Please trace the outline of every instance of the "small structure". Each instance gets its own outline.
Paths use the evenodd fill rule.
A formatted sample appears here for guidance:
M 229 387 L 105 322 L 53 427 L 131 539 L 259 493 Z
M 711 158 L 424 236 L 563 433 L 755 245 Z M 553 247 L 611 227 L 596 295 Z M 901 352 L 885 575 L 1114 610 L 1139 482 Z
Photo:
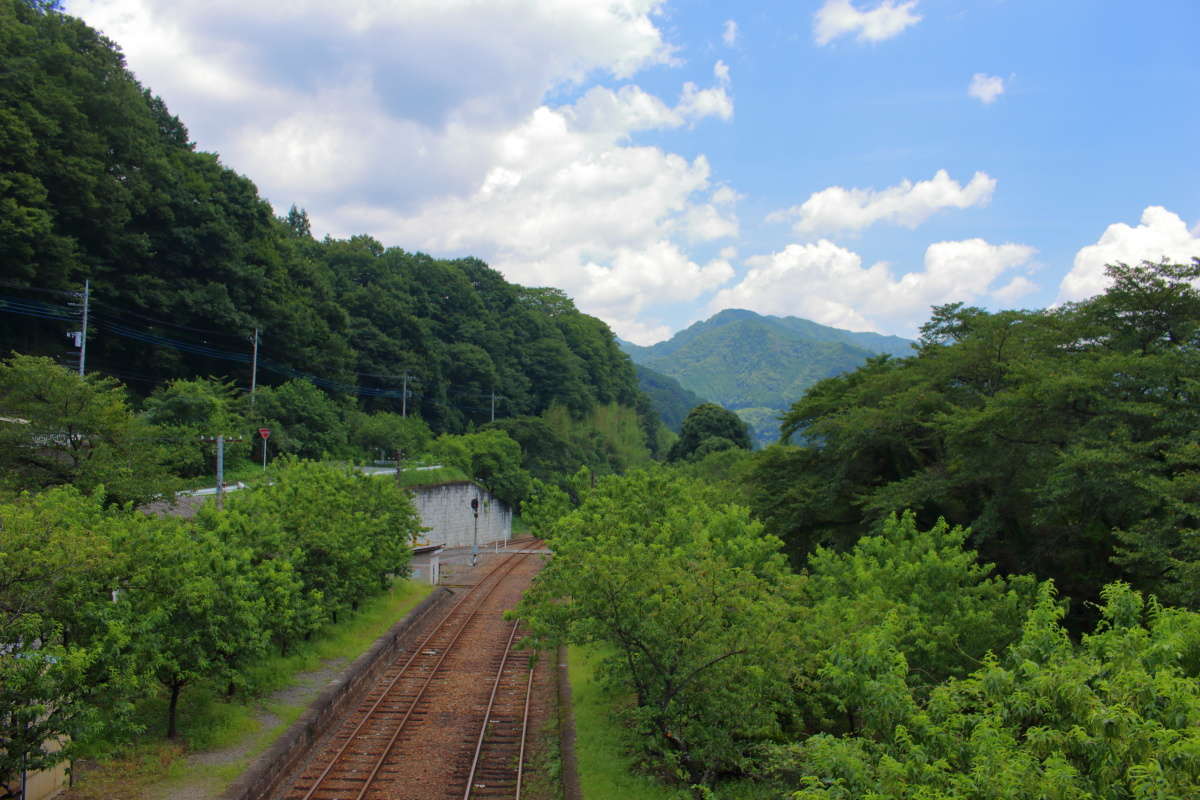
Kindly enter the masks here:
M 437 485 L 412 487 L 413 501 L 425 531 L 421 534 L 418 543 L 422 545 L 440 545 L 449 548 L 480 546 L 510 539 L 512 534 L 512 511 L 508 506 L 482 487 L 470 481 L 456 481 Z M 472 506 L 472 500 L 476 501 L 477 509 Z
M 52 769 L 35 772 L 31 771 L 23 774 L 20 779 L 24 785 L 23 800 L 44 800 L 51 797 L 67 787 L 69 783 L 69 762 L 62 762 Z M 52 750 L 60 749 L 58 743 L 47 742 L 47 749 Z
M 435 586 L 439 583 L 441 575 L 440 564 L 440 553 L 443 548 L 441 544 L 414 547 L 412 551 L 413 557 L 411 564 L 411 580 L 425 582 Z

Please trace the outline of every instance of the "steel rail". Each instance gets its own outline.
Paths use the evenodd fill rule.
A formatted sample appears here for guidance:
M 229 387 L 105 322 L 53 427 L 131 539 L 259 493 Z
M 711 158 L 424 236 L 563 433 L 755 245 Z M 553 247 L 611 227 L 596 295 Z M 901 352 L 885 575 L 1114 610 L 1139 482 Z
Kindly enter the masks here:
M 442 621 L 414 648 L 410 657 L 382 691 L 379 697 L 366 712 L 310 788 L 303 796 L 301 800 L 310 800 L 341 759 L 372 716 L 429 642 L 439 633 L 455 613 L 469 600 L 475 598 L 478 587 L 507 567 L 482 597 L 478 598 L 478 603 L 462 623 L 452 639 L 443 649 L 440 657 L 419 689 L 358 794 L 355 800 L 362 800 L 382 766 L 403 729 L 446 657 L 485 602 L 515 567 L 522 553 L 513 553 L 489 572 L 479 583 L 448 611 Z
M 485 711 L 463 796 L 463 800 L 469 800 L 473 788 L 474 780 L 492 712 L 495 704 L 496 696 L 500 687 L 505 669 L 519 625 L 519 621 L 513 624 L 495 679 L 487 707 Z M 522 740 L 524 735 L 522 730 Z
M 523 766 L 524 768 L 529 715 L 533 684 L 534 668 L 531 663 L 528 676 L 522 722 L 522 728 L 519 754 L 517 764 L 517 775 L 516 788 L 514 800 L 520 800 L 523 781 Z

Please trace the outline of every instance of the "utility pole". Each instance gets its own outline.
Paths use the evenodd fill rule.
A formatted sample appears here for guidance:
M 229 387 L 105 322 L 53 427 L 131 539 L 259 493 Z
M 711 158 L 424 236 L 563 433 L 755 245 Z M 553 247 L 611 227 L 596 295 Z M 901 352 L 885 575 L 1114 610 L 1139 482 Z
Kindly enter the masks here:
M 403 377 L 402 408 L 402 417 L 406 418 L 407 414 L 407 398 L 408 392 L 407 388 L 408 376 L 406 371 Z
M 257 362 L 259 339 L 259 329 L 256 327 L 254 331 L 253 338 L 252 371 L 250 389 L 250 402 L 252 409 L 254 406 L 256 384 Z M 264 445 L 264 453 L 265 451 L 265 443 Z
M 85 287 L 83 296 L 82 329 L 80 340 L 80 349 L 79 374 L 81 376 L 85 375 L 86 352 L 90 291 L 90 280 L 85 279 Z
M 217 436 L 217 450 L 216 473 L 217 485 L 216 489 L 217 505 L 218 509 L 223 509 L 224 485 L 224 438 L 221 434 Z
M 491 422 L 495 422 L 495 400 L 496 398 L 494 388 L 491 393 Z
M 224 489 L 224 445 L 226 441 L 233 442 L 240 442 L 244 440 L 239 437 L 233 437 L 227 438 L 222 435 L 218 435 L 214 437 L 201 437 L 201 441 L 212 442 L 216 442 L 216 503 L 219 510 L 223 509 Z

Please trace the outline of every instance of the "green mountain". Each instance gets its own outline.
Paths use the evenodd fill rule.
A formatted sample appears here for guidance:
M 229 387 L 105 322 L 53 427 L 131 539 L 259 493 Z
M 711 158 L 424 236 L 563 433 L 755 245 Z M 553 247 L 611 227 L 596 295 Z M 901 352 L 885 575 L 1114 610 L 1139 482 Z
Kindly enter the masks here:
M 638 364 L 677 379 L 683 388 L 735 411 L 752 426 L 759 446 L 774 441 L 778 435 L 776 413 L 786 409 L 817 381 L 853 370 L 878 353 L 901 357 L 911 354 L 912 342 L 900 337 L 842 330 L 795 317 L 763 316 L 747 310 L 727 309 L 678 333 L 669 340 L 645 347 L 621 341 L 620 346 Z
M 643 365 L 634 363 L 640 390 L 649 397 L 653 408 L 659 415 L 666 426 L 676 433 L 680 432 L 683 421 L 691 409 L 707 401 L 698 395 L 686 389 L 675 379 Z M 620 342 L 623 349 L 628 343 Z

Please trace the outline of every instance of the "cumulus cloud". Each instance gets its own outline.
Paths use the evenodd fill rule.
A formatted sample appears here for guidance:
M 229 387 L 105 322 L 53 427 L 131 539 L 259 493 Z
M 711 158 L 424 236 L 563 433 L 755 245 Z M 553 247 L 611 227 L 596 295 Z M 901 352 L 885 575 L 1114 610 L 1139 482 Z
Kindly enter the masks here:
M 1105 291 L 1109 283 L 1104 271 L 1105 265 L 1113 263 L 1137 264 L 1144 260 L 1157 261 L 1164 257 L 1175 262 L 1188 263 L 1192 257 L 1200 256 L 1200 224 L 1192 232 L 1180 216 L 1160 206 L 1150 206 L 1143 211 L 1139 225 L 1133 226 L 1120 222 L 1109 225 L 1096 244 L 1084 247 L 1076 254 L 1072 270 L 1064 277 L 1060 285 L 1057 302 L 1082 300 Z
M 728 64 L 715 62 L 712 87 L 684 81 L 675 100 L 648 93 L 629 80 L 646 67 L 680 63 L 656 24 L 664 0 L 494 0 L 407 0 L 403 3 L 351 0 L 338 4 L 301 0 L 286 7 L 218 0 L 70 0 L 70 10 L 121 43 L 131 69 L 189 123 L 201 149 L 219 150 L 225 163 L 252 176 L 278 209 L 296 203 L 307 208 L 316 231 L 341 236 L 367 231 L 385 243 L 447 256 L 479 255 L 515 282 L 563 287 L 587 311 L 603 317 L 634 341 L 661 338 L 666 328 L 643 318 L 655 303 L 692 301 L 729 281 L 735 274 L 727 258 L 693 259 L 685 248 L 737 236 L 736 191 L 711 182 L 709 161 L 632 143 L 638 132 L 688 128 L 706 120 L 729 120 L 733 114 Z M 567 105 L 546 103 L 562 87 L 579 97 Z M 618 88 L 589 85 L 600 77 L 625 83 Z M 723 30 L 736 41 L 736 23 Z
M 849 0 L 827 0 L 814 16 L 814 38 L 818 45 L 824 45 L 844 35 L 854 34 L 859 42 L 877 42 L 895 37 L 922 18 L 913 11 L 917 4 L 917 0 L 897 4 L 896 0 L 885 0 L 875 7 L 867 11 L 860 10 Z
M 732 47 L 737 43 L 739 32 L 737 22 L 731 19 L 725 21 L 722 36 L 725 46 Z
M 383 239 L 437 253 L 471 253 L 486 259 L 513 281 L 533 285 L 553 285 L 568 291 L 585 311 L 605 318 L 622 337 L 641 341 L 659 329 L 637 317 L 655 303 L 691 301 L 731 280 L 734 271 L 725 258 L 697 264 L 683 249 L 685 243 L 717 240 L 737 235 L 736 191 L 711 184 L 709 163 L 702 155 L 690 160 L 654 147 L 628 145 L 631 131 L 683 127 L 706 117 L 723 118 L 731 105 L 721 89 L 684 88 L 676 105 L 670 106 L 635 86 L 616 90 L 596 86 L 572 105 L 538 108 L 496 143 L 493 167 L 474 190 L 427 203 L 414 215 L 347 204 L 335 211 L 337 225 L 370 220 L 367 228 Z
M 350 0 L 336 4 L 302 0 L 286 7 L 229 0 L 70 0 L 68 9 L 120 42 L 132 71 L 186 121 L 201 148 L 219 151 L 225 162 L 257 179 L 266 195 L 285 207 L 294 201 L 308 206 L 318 224 L 322 204 L 355 196 L 402 205 L 417 203 L 432 191 L 465 191 L 492 166 L 491 142 L 524 119 L 554 87 L 579 84 L 597 73 L 626 80 L 649 65 L 675 63 L 675 53 L 653 21 L 662 0 L 619 0 L 601 5 L 587 0 L 502 0 L 481 4 L 468 0 L 413 0 L 402 3 Z M 317 193 L 317 176 L 344 176 Z
M 998 96 L 1005 92 L 1005 80 L 996 76 L 990 76 L 983 73 L 975 73 L 967 90 L 968 96 L 976 98 L 986 105 L 995 101 Z
M 773 222 L 793 220 L 793 229 L 799 233 L 810 233 L 861 230 L 878 222 L 887 222 L 913 229 L 941 209 L 987 206 L 998 182 L 983 172 L 976 172 L 966 187 L 951 179 L 946 170 L 939 170 L 930 180 L 913 183 L 908 180 L 883 190 L 833 187 L 814 193 L 801 205 L 770 213 L 766 219 Z
M 975 302 L 988 299 L 1005 300 L 1026 289 L 1027 279 L 1016 277 L 999 290 L 991 287 L 1012 271 L 1027 267 L 1036 252 L 1033 247 L 1017 244 L 993 245 L 981 239 L 939 242 L 928 246 L 924 258 L 924 269 L 896 276 L 887 261 L 864 266 L 861 255 L 821 238 L 817 243 L 789 245 L 780 252 L 748 258 L 749 269 L 738 285 L 717 292 L 709 306 L 711 311 L 733 307 L 751 309 L 763 314 L 794 315 L 837 327 L 911 335 L 927 319 L 930 306 L 954 301 Z

